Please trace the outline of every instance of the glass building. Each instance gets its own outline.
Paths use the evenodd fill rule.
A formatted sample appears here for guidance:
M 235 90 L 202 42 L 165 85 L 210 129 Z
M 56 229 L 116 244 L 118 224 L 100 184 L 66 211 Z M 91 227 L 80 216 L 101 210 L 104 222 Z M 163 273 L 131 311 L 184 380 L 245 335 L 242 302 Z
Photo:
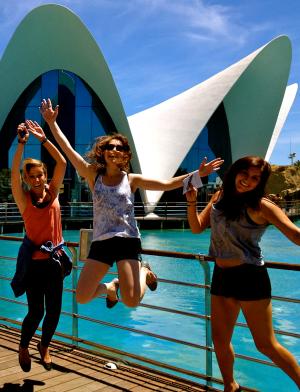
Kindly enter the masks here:
M 26 119 L 37 121 L 43 128 L 48 138 L 54 142 L 53 138 L 39 111 L 39 107 L 42 99 L 50 97 L 54 106 L 59 104 L 59 125 L 76 151 L 84 155 L 94 142 L 95 138 L 116 131 L 114 124 L 100 100 L 81 78 L 70 72 L 62 70 L 55 70 L 46 73 L 32 82 L 17 101 L 7 118 L 0 134 L 0 169 L 11 167 L 13 157 L 17 144 L 16 128 L 18 124 Z M 91 199 L 85 181 L 78 176 L 72 165 L 68 163 L 64 184 L 64 191 L 61 196 L 67 201 L 87 201 Z M 24 158 L 33 157 L 41 160 L 47 164 L 48 176 L 52 177 L 54 162 L 48 153 L 34 137 L 30 137 L 24 149 Z
M 258 155 L 269 159 L 285 119 L 294 100 L 297 90 L 297 85 L 287 86 L 292 53 L 290 40 L 284 36 L 276 38 L 241 60 L 203 82 L 157 105 L 127 117 L 110 70 L 96 41 L 78 17 L 67 8 L 52 3 L 32 10 L 17 27 L 0 61 L 0 169 L 9 169 L 17 141 L 16 134 L 17 125 L 26 119 L 36 120 L 44 127 L 46 135 L 53 140 L 39 113 L 40 100 L 47 97 L 60 106 L 58 122 L 73 147 L 82 155 L 89 149 L 95 137 L 118 130 L 128 137 L 133 150 L 132 166 L 135 171 L 152 178 L 165 178 L 195 170 L 204 156 L 210 159 L 221 156 L 225 162 L 218 173 L 221 177 L 226 169 L 234 160 L 247 155 Z M 68 164 L 62 197 L 66 201 L 90 200 L 90 194 L 83 179 L 79 178 L 73 168 Z M 48 153 L 33 137 L 25 147 L 25 157 L 33 156 L 46 162 L 51 177 L 54 163 Z M 141 193 L 141 199 L 155 205 L 160 199 L 182 200 L 182 192 L 156 192 L 147 190 Z M 42 41 L 43 36 L 51 37 L 46 47 Z M 216 181 L 215 175 L 207 179 L 209 184 Z M 17 62 L 22 58 L 22 68 Z
M 48 138 L 55 142 L 39 111 L 39 107 L 42 99 L 50 97 L 54 106 L 59 104 L 59 125 L 75 150 L 83 156 L 91 147 L 96 137 L 111 133 L 116 132 L 115 126 L 100 100 L 88 85 L 79 77 L 72 72 L 61 70 L 53 70 L 44 74 L 32 82 L 19 98 L 9 114 L 3 126 L 3 130 L 0 134 L 0 169 L 11 167 L 13 158 L 17 144 L 16 130 L 18 124 L 26 119 L 36 121 L 43 127 Z M 210 147 L 209 139 L 210 131 L 213 127 L 209 124 L 201 132 L 177 171 L 176 175 L 187 173 L 195 170 L 198 166 L 201 159 L 206 156 L 210 161 L 217 156 L 214 149 Z M 91 195 L 84 180 L 80 178 L 70 163 L 68 162 L 64 183 L 64 190 L 61 195 L 62 201 L 91 201 Z M 30 137 L 24 149 L 24 158 L 33 157 L 41 160 L 47 164 L 49 177 L 52 177 L 54 162 L 45 148 L 42 147 L 36 138 Z M 184 200 L 181 196 L 181 191 L 166 192 L 161 200 Z M 215 184 L 217 174 L 212 174 L 205 182 L 209 184 Z M 223 143 L 220 153 L 222 157 L 225 153 Z
M 226 113 L 222 103 L 216 110 L 207 124 L 202 130 L 186 156 L 180 165 L 175 175 L 180 175 L 194 171 L 198 168 L 201 161 L 205 156 L 209 162 L 217 157 L 221 157 L 231 164 L 231 155 L 230 139 Z M 221 167 L 218 173 L 214 172 L 209 176 L 202 179 L 204 187 L 199 189 L 199 200 L 206 201 L 208 196 L 215 188 L 217 183 L 224 174 L 224 167 Z M 161 201 L 184 201 L 187 199 L 182 194 L 182 189 L 166 192 L 162 196 Z

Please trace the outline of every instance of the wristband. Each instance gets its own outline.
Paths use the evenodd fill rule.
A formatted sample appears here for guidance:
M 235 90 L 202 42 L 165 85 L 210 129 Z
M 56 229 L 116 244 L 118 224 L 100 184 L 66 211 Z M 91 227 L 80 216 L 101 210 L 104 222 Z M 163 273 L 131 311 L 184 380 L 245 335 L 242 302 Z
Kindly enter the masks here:
M 200 175 L 199 174 L 199 170 L 196 170 L 188 175 L 183 181 L 183 194 L 187 193 L 190 189 L 191 184 L 194 188 L 199 188 L 203 186 Z
M 45 138 L 41 141 L 41 145 L 45 144 L 48 140 L 48 139 L 45 135 Z

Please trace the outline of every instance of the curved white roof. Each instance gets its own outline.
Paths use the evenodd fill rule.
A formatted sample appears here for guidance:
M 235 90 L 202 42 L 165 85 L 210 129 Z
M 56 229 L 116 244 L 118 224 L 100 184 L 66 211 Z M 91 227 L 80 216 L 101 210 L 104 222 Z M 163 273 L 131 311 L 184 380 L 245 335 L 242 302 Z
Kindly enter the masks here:
M 0 61 L 0 130 L 8 114 L 19 97 L 32 81 L 42 74 L 54 69 L 61 69 L 73 72 L 84 80 L 99 97 L 112 119 L 117 129 L 128 137 L 134 151 L 134 144 L 120 97 L 117 90 L 110 71 L 97 43 L 80 19 L 70 10 L 62 6 L 52 4 L 40 6 L 34 9 L 23 19 L 13 35 Z M 135 161 L 135 169 L 139 170 L 138 161 Z
M 164 179 L 172 177 L 189 151 L 199 134 L 221 102 L 223 102 L 228 122 L 233 161 L 242 156 L 252 154 L 265 156 L 271 139 L 286 87 L 289 73 L 291 58 L 291 46 L 288 38 L 284 36 L 275 39 L 238 62 L 200 84 L 160 104 L 129 117 L 128 120 L 135 144 L 142 173 L 146 176 Z M 162 192 L 146 191 L 146 201 L 156 203 L 161 196 Z M 199 161 L 204 157 L 199 157 Z
M 298 85 L 299 84 L 295 83 L 286 88 L 286 89 L 283 100 L 277 120 L 275 125 L 273 134 L 266 153 L 265 158 L 267 160 L 271 159 L 270 158 L 277 141 L 287 117 L 293 103 L 295 99 L 298 89 Z
M 228 68 L 205 81 L 174 97 L 153 107 L 126 118 L 121 101 L 110 71 L 97 44 L 89 32 L 77 16 L 65 7 L 53 4 L 38 7 L 29 13 L 19 25 L 7 47 L 0 62 L 0 129 L 18 98 L 33 80 L 44 73 L 56 69 L 62 69 L 70 71 L 82 78 L 100 98 L 117 129 L 128 137 L 134 153 L 133 169 L 148 177 L 164 179 L 172 177 L 206 124 L 220 104 L 223 103 L 228 123 L 232 160 L 248 154 L 255 154 L 268 157 L 273 148 L 296 93 L 295 87 L 286 89 L 291 59 L 291 47 L 289 39 L 284 36 L 278 37 Z M 144 196 L 145 201 L 156 203 L 161 196 L 161 192 L 145 191 Z M 47 37 L 46 46 L 43 37 Z

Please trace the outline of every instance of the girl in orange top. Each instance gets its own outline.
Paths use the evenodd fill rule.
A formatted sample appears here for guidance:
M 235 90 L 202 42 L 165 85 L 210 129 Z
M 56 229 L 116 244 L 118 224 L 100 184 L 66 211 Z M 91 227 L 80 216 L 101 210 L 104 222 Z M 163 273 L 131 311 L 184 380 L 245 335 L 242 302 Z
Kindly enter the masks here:
M 23 218 L 27 237 L 36 248 L 33 253 L 28 263 L 28 270 L 26 276 L 26 292 L 28 304 L 28 313 L 23 320 L 19 350 L 19 362 L 22 370 L 28 372 L 31 368 L 31 361 L 28 348 L 29 343 L 44 315 L 44 302 L 46 306 L 46 312 L 42 327 L 41 341 L 37 346 L 43 366 L 47 371 L 52 368 L 49 346 L 59 320 L 61 309 L 63 285 L 63 277 L 60 264 L 49 258 L 49 254 L 40 251 L 39 247 L 50 240 L 55 247 L 63 241 L 60 208 L 58 197 L 59 189 L 63 181 L 66 165 L 66 160 L 58 150 L 46 137 L 42 129 L 37 122 L 27 121 L 18 125 L 17 133 L 18 137 L 18 145 L 13 159 L 11 179 L 13 196 Z M 30 158 L 23 160 L 23 179 L 29 190 L 24 190 L 19 170 L 24 149 L 30 133 L 39 140 L 56 162 L 52 180 L 47 185 L 47 170 L 45 164 L 38 160 Z

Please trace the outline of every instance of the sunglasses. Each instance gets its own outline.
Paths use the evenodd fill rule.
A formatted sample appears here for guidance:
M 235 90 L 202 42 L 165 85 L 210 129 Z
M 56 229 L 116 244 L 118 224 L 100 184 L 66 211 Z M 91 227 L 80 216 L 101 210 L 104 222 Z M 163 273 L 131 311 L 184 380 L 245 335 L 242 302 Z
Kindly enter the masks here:
M 103 150 L 111 151 L 115 149 L 117 150 L 115 151 L 122 152 L 129 151 L 129 147 L 128 146 L 118 145 L 111 144 L 107 144 L 102 147 Z

